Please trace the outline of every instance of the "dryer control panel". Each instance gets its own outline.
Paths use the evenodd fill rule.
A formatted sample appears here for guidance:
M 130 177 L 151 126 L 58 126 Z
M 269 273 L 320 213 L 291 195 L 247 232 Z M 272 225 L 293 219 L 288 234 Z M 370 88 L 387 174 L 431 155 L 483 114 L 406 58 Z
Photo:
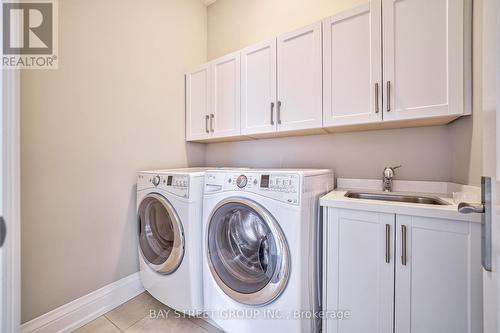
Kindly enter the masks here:
M 138 190 L 147 189 L 157 188 L 159 190 L 168 192 L 181 197 L 188 198 L 189 196 L 189 175 L 165 174 L 142 173 L 138 175 L 138 183 L 137 181 Z
M 205 178 L 205 193 L 213 193 L 223 191 L 239 191 L 250 192 L 258 194 L 284 202 L 298 205 L 299 203 L 301 188 L 301 178 L 299 174 L 291 173 L 281 173 L 277 172 L 267 173 L 254 173 L 250 172 L 238 173 L 228 173 L 208 172 Z

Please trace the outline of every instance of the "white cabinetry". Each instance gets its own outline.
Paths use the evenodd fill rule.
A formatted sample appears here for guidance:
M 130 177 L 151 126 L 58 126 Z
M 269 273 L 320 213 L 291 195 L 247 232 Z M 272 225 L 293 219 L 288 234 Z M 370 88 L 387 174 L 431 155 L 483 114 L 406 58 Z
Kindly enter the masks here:
M 385 214 L 335 209 L 330 209 L 324 228 L 326 239 L 324 247 L 325 251 L 324 278 L 324 292 L 326 299 L 324 306 L 325 311 L 345 310 L 352 314 L 352 318 L 344 320 L 329 320 L 324 331 L 329 332 L 356 333 L 363 332 L 384 333 L 392 332 L 393 319 L 394 275 L 393 247 L 387 245 L 394 244 L 395 215 L 391 214 Z
M 383 26 L 384 91 L 386 97 L 384 101 L 384 120 L 412 119 L 466 114 L 470 113 L 470 78 L 471 53 L 470 48 L 470 1 L 464 0 L 383 0 L 382 8 Z
M 213 137 L 218 138 L 236 136 L 240 135 L 240 53 L 238 52 L 217 59 L 211 62 L 212 82 L 212 90 L 211 97 L 212 103 L 210 120 Z
M 210 111 L 210 64 L 205 64 L 194 69 L 190 72 L 186 74 L 186 140 L 200 140 L 208 138 L 210 135 L 209 123 Z
M 212 61 L 187 74 L 186 133 L 187 141 L 211 141 L 218 139 L 245 137 L 266 137 L 378 128 L 391 128 L 446 124 L 459 117 L 471 113 L 471 34 L 472 0 L 374 0 L 300 29 L 282 35 Z
M 481 332 L 481 297 L 482 291 L 481 287 L 482 271 L 480 263 L 480 225 L 476 223 L 469 223 L 446 220 L 397 215 L 396 242 L 396 252 L 395 263 L 396 267 L 395 332 L 402 333 L 448 332 L 453 333 Z
M 277 103 L 276 98 L 276 39 L 246 48 L 241 53 L 241 87 L 242 91 L 241 96 L 242 101 L 241 112 L 242 134 L 247 135 L 273 132 L 277 130 L 276 111 L 276 107 Z
M 240 134 L 240 53 L 235 53 L 217 59 L 207 64 L 202 65 L 194 69 L 190 72 L 186 74 L 186 141 L 195 141 L 212 140 L 221 138 L 239 136 Z
M 277 88 L 278 102 L 277 109 L 278 131 L 289 131 L 307 129 L 322 128 L 322 44 L 321 37 L 322 31 L 321 22 L 314 24 L 278 37 L 277 43 L 278 65 L 278 81 Z
M 371 2 L 327 19 L 323 21 L 323 98 L 324 110 L 323 119 L 325 127 L 376 122 L 382 121 L 382 68 L 381 49 L 382 45 L 381 34 L 381 0 L 373 0 Z
M 432 332 L 455 333 L 481 332 L 481 297 L 480 234 L 480 227 L 478 223 L 330 208 L 325 208 L 324 240 L 324 311 L 347 310 L 351 312 L 351 318 L 344 320 L 324 319 L 324 331 L 331 333 L 371 332 L 388 333 L 425 333 Z
M 373 0 L 368 3 L 323 20 L 323 73 L 324 127 L 332 129 L 346 125 L 366 125 L 370 123 L 384 121 L 378 127 L 394 127 L 393 120 L 404 126 L 448 123 L 457 117 L 471 114 L 471 0 Z

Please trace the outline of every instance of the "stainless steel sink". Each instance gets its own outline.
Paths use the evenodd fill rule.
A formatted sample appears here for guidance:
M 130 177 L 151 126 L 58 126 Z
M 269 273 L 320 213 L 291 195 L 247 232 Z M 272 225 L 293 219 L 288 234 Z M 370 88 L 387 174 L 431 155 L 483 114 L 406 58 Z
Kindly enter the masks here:
M 387 201 L 407 203 L 421 204 L 436 205 L 448 205 L 450 204 L 442 200 L 437 197 L 431 196 L 411 195 L 391 193 L 358 192 L 350 191 L 345 194 L 345 197 L 357 199 Z

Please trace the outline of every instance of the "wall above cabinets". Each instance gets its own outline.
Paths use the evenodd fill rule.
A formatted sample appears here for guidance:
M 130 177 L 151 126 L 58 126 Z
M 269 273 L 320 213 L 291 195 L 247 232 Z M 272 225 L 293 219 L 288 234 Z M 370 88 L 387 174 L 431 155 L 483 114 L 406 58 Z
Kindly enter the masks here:
M 434 0 L 430 1 L 410 0 L 399 1 L 387 0 L 375 0 L 299 29 L 214 60 L 198 67 L 186 74 L 186 141 L 212 142 L 364 130 L 439 125 L 446 124 L 460 117 L 471 114 L 471 0 Z

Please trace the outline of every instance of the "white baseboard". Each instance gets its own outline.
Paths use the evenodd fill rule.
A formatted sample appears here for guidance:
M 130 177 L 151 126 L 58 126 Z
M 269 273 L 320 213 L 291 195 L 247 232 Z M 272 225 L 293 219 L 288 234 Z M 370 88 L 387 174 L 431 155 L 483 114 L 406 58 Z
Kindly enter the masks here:
M 22 333 L 29 333 L 33 332 L 40 333 L 62 333 L 71 332 L 111 310 L 143 292 L 144 290 L 141 282 L 139 273 L 135 273 L 124 278 L 53 310 L 22 325 L 21 330 Z

